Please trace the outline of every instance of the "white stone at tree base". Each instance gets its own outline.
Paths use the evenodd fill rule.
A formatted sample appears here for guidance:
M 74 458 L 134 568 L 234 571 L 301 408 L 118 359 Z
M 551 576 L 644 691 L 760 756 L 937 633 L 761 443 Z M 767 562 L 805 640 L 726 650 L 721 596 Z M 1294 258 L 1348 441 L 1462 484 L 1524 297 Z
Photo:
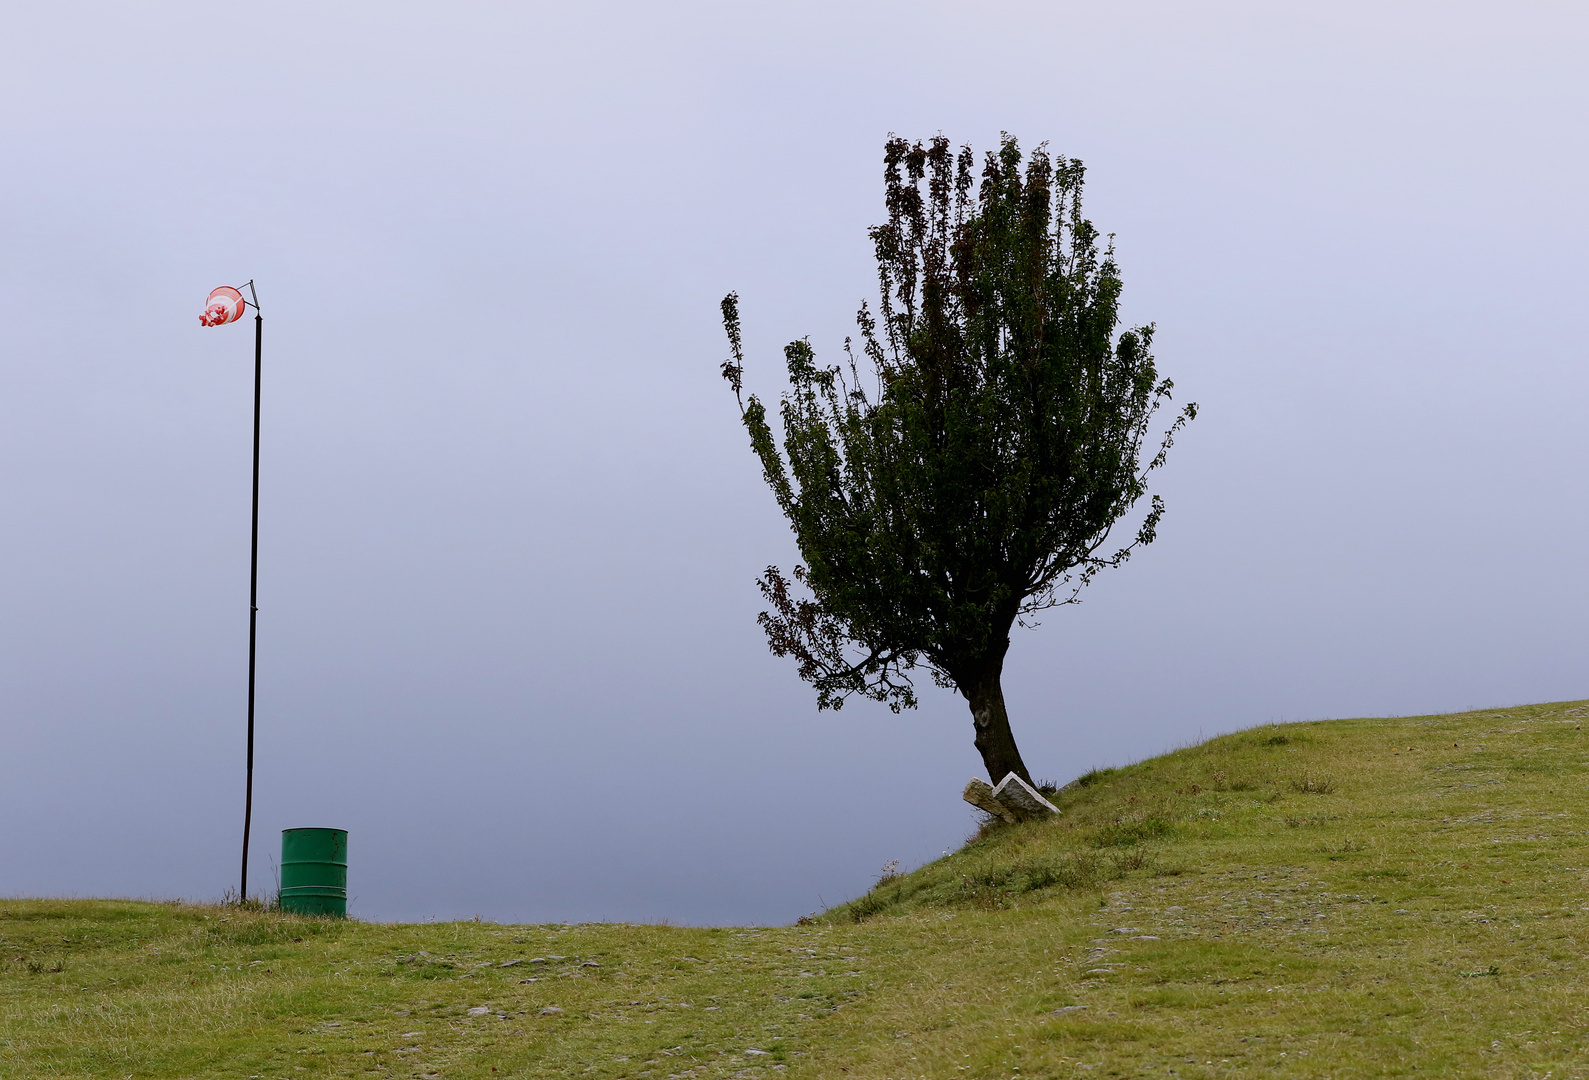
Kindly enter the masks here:
M 964 800 L 1009 823 L 1043 818 L 1061 812 L 1031 786 L 1011 771 L 995 788 L 980 779 L 972 779 L 963 790 Z
M 1013 824 L 1018 820 L 1010 810 L 993 797 L 993 788 L 980 778 L 972 778 L 965 787 L 962 794 L 964 800 L 987 813 L 1008 823 Z
M 993 797 L 1019 814 L 1023 813 L 1028 817 L 1044 817 L 1050 814 L 1060 814 L 1059 810 L 1054 806 L 1034 788 L 1011 771 L 993 790 Z

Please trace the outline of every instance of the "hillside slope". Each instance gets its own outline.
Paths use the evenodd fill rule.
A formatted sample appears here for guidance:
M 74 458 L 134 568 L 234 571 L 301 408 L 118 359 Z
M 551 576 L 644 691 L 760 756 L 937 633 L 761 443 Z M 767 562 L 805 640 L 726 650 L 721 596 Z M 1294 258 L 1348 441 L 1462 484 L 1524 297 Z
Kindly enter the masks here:
M 333 923 L 213 907 L 104 901 L 0 900 L 0 1077 L 115 1076 L 724 1077 L 1417 1076 L 1498 1077 L 1589 1076 L 1585 1039 L 1589 910 L 1583 781 L 1589 774 L 1588 702 L 1434 716 L 1267 726 L 1082 779 L 1054 796 L 1065 814 L 1054 822 L 992 829 L 957 853 L 891 881 L 801 927 L 697 929 L 652 926 Z

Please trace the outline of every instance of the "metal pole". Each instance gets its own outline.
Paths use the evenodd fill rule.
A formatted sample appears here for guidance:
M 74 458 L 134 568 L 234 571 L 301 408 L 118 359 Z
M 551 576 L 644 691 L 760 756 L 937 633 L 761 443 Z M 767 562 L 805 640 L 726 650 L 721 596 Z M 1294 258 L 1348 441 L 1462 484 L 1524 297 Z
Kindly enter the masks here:
M 239 902 L 246 901 L 254 758 L 255 656 L 257 609 L 257 569 L 259 502 L 260 400 L 262 373 L 262 318 L 256 308 L 253 473 L 250 588 L 250 613 L 247 704 L 247 752 L 245 810 Z

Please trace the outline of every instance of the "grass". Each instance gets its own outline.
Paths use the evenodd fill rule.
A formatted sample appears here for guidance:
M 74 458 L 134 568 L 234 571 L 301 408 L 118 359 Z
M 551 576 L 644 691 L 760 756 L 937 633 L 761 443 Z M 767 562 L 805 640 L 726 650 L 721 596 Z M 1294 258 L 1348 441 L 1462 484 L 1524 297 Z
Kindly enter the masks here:
M 1095 771 L 1055 794 L 1059 820 L 1012 827 L 988 825 L 960 851 L 905 875 L 889 871 L 869 893 L 797 927 L 700 929 L 659 926 L 339 923 L 229 907 L 108 901 L 0 900 L 0 1077 L 590 1077 L 594 1078 L 953 1077 L 1588 1077 L 1589 865 L 1581 791 L 1589 768 L 1588 702 L 1438 716 L 1291 724 L 1238 733 L 1121 769 Z

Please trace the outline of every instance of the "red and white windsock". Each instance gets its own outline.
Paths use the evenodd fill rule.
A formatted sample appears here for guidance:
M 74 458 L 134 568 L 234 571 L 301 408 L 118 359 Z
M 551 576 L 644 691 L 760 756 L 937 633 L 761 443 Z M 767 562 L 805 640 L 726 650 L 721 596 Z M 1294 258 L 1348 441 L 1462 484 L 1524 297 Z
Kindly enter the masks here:
M 243 296 L 238 289 L 228 286 L 222 286 L 214 289 L 208 296 L 206 309 L 200 317 L 201 326 L 220 326 L 237 320 L 243 315 L 245 304 Z

